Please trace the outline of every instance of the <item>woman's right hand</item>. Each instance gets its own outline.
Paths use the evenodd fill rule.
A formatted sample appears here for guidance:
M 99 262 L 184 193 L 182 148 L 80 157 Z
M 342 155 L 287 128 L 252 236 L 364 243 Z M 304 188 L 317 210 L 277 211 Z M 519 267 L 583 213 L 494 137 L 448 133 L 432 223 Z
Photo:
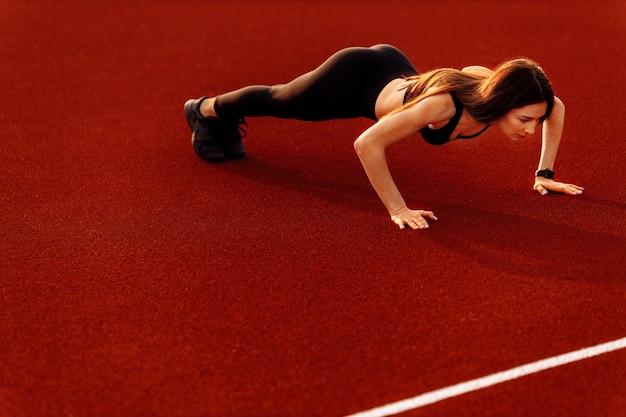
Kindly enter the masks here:
M 427 219 L 435 221 L 439 220 L 432 211 L 418 210 L 412 210 L 408 208 L 405 208 L 391 215 L 391 220 L 402 229 L 403 229 L 407 226 L 415 230 L 430 228 Z

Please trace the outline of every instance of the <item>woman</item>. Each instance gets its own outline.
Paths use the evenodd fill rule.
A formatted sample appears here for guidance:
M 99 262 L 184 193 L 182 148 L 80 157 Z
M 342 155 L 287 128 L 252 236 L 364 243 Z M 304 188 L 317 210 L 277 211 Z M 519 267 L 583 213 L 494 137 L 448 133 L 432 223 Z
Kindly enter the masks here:
M 550 83 L 540 67 L 529 59 L 517 59 L 504 62 L 493 71 L 479 65 L 459 69 L 441 69 L 419 74 L 401 51 L 390 45 L 376 45 L 370 48 L 353 47 L 339 51 L 316 69 L 297 78 L 289 83 L 272 86 L 251 86 L 211 98 L 205 97 L 185 102 L 185 114 L 192 133 L 192 144 L 195 152 L 203 159 L 213 163 L 246 156 L 239 125 L 246 123 L 244 117 L 267 116 L 312 121 L 360 117 L 367 117 L 377 122 L 358 137 L 353 145 L 372 185 L 389 212 L 392 221 L 401 228 L 424 229 L 429 227 L 427 219 L 438 220 L 432 211 L 409 209 L 394 182 L 386 161 L 385 148 L 418 131 L 430 144 L 440 145 L 456 139 L 469 139 L 477 136 L 491 126 L 496 126 L 510 138 L 519 139 L 535 133 L 536 126 L 543 123 L 541 155 L 533 189 L 545 196 L 549 191 L 575 195 L 582 194 L 583 187 L 553 181 L 553 168 L 563 128 L 564 118 L 564 105 L 553 93 Z

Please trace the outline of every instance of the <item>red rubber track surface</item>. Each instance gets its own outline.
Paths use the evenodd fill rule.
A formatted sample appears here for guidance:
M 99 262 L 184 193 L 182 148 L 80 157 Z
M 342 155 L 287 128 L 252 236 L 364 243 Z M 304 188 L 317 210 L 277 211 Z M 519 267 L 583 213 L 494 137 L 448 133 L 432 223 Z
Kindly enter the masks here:
M 200 417 L 205 416 L 343 416 L 566 352 L 626 337 L 626 174 L 624 160 L 626 5 L 623 1 L 371 0 L 338 1 L 50 0 L 0 0 L 0 416 Z M 281 83 L 311 69 L 340 47 L 391 43 L 402 49 L 421 71 L 443 66 L 494 65 L 507 58 L 526 55 L 541 63 L 567 107 L 566 126 L 556 165 L 557 179 L 587 187 L 582 197 L 540 196 L 531 189 L 540 149 L 540 136 L 515 143 L 493 129 L 479 138 L 434 148 L 415 136 L 387 152 L 394 177 L 411 208 L 432 209 L 440 219 L 425 231 L 398 231 L 370 186 L 351 143 L 371 123 L 365 120 L 310 123 L 262 118 L 249 120 L 246 160 L 210 166 L 194 155 L 182 109 L 186 99 L 223 92 L 246 85 Z M 471 393 L 406 413 L 412 416 L 626 416 L 626 353 L 622 350 Z

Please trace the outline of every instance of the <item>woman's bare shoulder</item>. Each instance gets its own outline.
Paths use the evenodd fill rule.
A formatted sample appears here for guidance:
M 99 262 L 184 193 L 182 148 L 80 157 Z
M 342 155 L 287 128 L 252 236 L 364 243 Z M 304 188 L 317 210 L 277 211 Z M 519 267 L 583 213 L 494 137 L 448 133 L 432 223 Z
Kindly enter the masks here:
M 494 72 L 490 69 L 486 67 L 482 66 L 469 66 L 462 68 L 461 71 L 474 75 L 487 77 Z

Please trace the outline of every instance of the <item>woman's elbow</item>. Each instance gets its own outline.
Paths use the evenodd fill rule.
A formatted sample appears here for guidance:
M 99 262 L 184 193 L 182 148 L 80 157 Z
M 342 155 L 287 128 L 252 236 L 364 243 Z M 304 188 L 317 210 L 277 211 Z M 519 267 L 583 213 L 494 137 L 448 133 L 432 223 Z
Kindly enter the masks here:
M 374 140 L 369 136 L 361 136 L 355 141 L 353 145 L 355 150 L 357 154 L 360 159 L 369 159 L 377 157 L 385 152 L 384 148 L 381 144 Z
M 368 146 L 367 144 L 367 140 L 361 136 L 355 140 L 353 144 L 355 150 L 358 156 L 360 156 L 364 153 L 365 153 Z

